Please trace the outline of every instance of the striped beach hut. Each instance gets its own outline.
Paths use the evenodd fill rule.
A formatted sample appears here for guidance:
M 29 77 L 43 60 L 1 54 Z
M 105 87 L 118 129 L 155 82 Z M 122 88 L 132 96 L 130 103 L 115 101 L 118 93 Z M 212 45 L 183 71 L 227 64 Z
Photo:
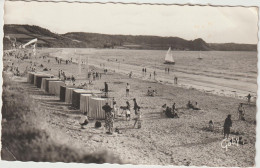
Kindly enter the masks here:
M 33 84 L 34 82 L 34 76 L 35 72 L 28 72 L 27 77 L 27 81 L 28 83 Z
M 50 80 L 53 81 L 59 81 L 59 78 L 42 78 L 41 89 L 47 92 L 47 83 L 48 85 L 47 80 L 50 81 Z
M 89 101 L 92 96 L 92 94 L 81 94 L 80 97 L 80 111 L 83 113 L 88 113 L 89 111 Z
M 42 78 L 51 78 L 54 76 L 50 74 L 36 73 L 38 74 L 34 74 L 34 84 L 37 88 L 41 88 Z
M 60 86 L 60 101 L 61 101 L 65 102 L 66 88 L 66 86 Z
M 62 81 L 60 79 L 56 78 L 47 78 L 49 79 L 45 79 L 45 83 L 46 81 L 45 86 L 45 91 L 49 93 L 49 82 L 52 81 Z
M 72 96 L 73 90 L 78 89 L 76 88 L 66 87 L 65 96 L 65 102 L 69 104 L 72 104 Z
M 89 109 L 88 116 L 91 118 L 98 119 L 100 120 L 105 119 L 105 113 L 103 109 L 102 108 L 107 102 L 112 108 L 112 100 L 107 99 L 103 98 L 90 98 L 89 101 Z
M 91 90 L 79 89 L 75 89 L 77 90 L 73 90 L 72 97 L 72 106 L 78 109 L 80 109 L 80 95 L 83 94 L 92 94 L 92 91 Z
M 65 86 L 65 83 L 62 81 L 49 81 L 49 93 L 54 95 L 59 96 L 60 92 L 60 86 Z

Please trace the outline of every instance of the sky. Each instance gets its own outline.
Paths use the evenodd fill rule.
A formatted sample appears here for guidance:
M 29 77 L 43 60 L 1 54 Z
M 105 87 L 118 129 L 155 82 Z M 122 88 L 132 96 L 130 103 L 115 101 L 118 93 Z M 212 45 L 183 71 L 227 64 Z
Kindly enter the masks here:
M 149 35 L 162 36 L 166 37 L 170 36 L 183 38 L 189 40 L 193 40 L 197 38 L 201 38 L 210 43 L 229 43 L 227 42 L 241 43 L 256 44 L 258 41 L 257 33 L 258 29 L 258 9 L 255 7 L 223 7 L 201 6 L 184 6 L 172 5 L 168 6 L 160 5 L 136 5 L 132 4 L 128 5 L 116 4 L 94 4 L 72 3 L 31 2 L 14 2 L 6 1 L 4 9 L 4 20 L 5 24 L 25 24 L 41 26 L 48 29 L 53 32 L 61 34 L 69 32 L 87 32 L 109 34 L 138 35 Z

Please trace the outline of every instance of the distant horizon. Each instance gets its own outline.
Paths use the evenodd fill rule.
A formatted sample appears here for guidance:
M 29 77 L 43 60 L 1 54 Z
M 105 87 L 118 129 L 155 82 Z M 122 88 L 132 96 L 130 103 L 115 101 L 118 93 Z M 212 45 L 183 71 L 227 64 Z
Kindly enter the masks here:
M 3 24 L 6 25 L 19 25 L 23 26 L 24 25 L 33 26 L 37 26 L 48 30 L 53 33 L 58 35 L 62 35 L 70 33 L 84 33 L 97 34 L 110 35 L 114 36 L 112 35 L 119 36 L 151 36 L 155 37 L 172 38 L 178 38 L 183 39 L 189 41 L 193 41 L 197 39 L 201 39 L 207 43 L 210 44 L 244 44 L 253 45 L 257 45 L 257 43 L 244 43 L 228 42 L 223 43 L 215 42 L 206 42 L 208 41 L 204 39 L 200 37 L 199 37 L 195 39 L 189 40 L 182 37 L 176 36 L 166 36 L 150 35 L 143 35 L 139 34 L 141 35 L 124 34 L 109 34 L 93 32 L 68 32 L 60 34 L 49 29 L 44 27 L 42 27 L 38 25 L 22 24 Z
M 248 44 L 258 44 L 258 9 L 255 7 L 224 7 L 206 6 L 172 5 L 168 6 L 158 5 L 137 5 L 131 4 L 127 5 L 117 4 L 90 4 L 68 3 L 37 2 L 5 1 L 5 7 L 4 22 L 7 24 L 19 24 L 38 25 L 58 34 L 63 34 L 71 32 L 84 32 L 115 35 L 151 36 L 168 37 L 179 37 L 188 40 L 192 40 L 200 38 L 207 39 L 207 43 L 225 43 Z

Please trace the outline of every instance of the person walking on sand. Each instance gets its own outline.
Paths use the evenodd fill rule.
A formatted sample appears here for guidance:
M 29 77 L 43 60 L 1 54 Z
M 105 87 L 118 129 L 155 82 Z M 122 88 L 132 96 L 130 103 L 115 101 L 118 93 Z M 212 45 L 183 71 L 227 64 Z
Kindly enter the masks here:
M 242 103 L 240 103 L 238 109 L 238 115 L 239 115 L 238 119 L 240 120 L 244 120 L 245 109 L 244 108 Z
M 134 105 L 135 115 L 137 115 L 137 112 L 140 108 L 137 103 L 135 98 L 132 100 L 134 101 Z
M 126 97 L 130 96 L 129 95 L 130 88 L 130 84 L 128 83 L 127 82 L 126 89 Z
M 105 87 L 104 89 L 105 93 L 105 97 L 108 97 L 108 86 L 107 82 L 104 83 Z
M 177 84 L 178 84 L 178 79 L 176 75 L 174 78 L 174 83 Z
M 113 116 L 112 109 L 108 104 L 107 102 L 102 108 L 105 112 L 105 128 L 109 131 L 106 133 L 111 134 L 112 134 L 113 130 L 113 120 L 114 122 L 113 118 L 114 118 Z
M 156 80 L 156 71 L 154 71 L 154 80 Z
M 224 125 L 224 140 L 226 137 L 226 135 L 228 140 L 230 132 L 230 127 L 232 127 L 232 123 L 231 116 L 230 113 L 225 120 Z
M 247 95 L 248 103 L 249 105 L 251 100 L 251 95 L 249 94 Z

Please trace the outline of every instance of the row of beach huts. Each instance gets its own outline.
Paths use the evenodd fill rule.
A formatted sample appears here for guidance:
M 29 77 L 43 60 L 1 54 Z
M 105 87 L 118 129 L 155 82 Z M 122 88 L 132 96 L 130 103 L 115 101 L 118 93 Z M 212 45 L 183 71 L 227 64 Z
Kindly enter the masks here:
M 71 86 L 66 86 L 65 82 L 59 79 L 60 78 L 56 78 L 52 75 L 41 72 L 28 72 L 27 81 L 28 83 L 32 84 L 45 92 L 55 96 L 59 97 L 60 101 L 64 102 L 68 104 L 69 104 L 76 109 L 79 109 L 83 114 L 87 114 L 88 117 L 94 119 L 100 120 L 105 119 L 105 113 L 103 109 L 102 111 L 102 106 L 106 104 L 107 102 L 112 108 L 112 100 L 107 98 L 100 98 L 103 96 L 101 96 L 103 92 L 98 90 L 90 90 L 82 89 Z

